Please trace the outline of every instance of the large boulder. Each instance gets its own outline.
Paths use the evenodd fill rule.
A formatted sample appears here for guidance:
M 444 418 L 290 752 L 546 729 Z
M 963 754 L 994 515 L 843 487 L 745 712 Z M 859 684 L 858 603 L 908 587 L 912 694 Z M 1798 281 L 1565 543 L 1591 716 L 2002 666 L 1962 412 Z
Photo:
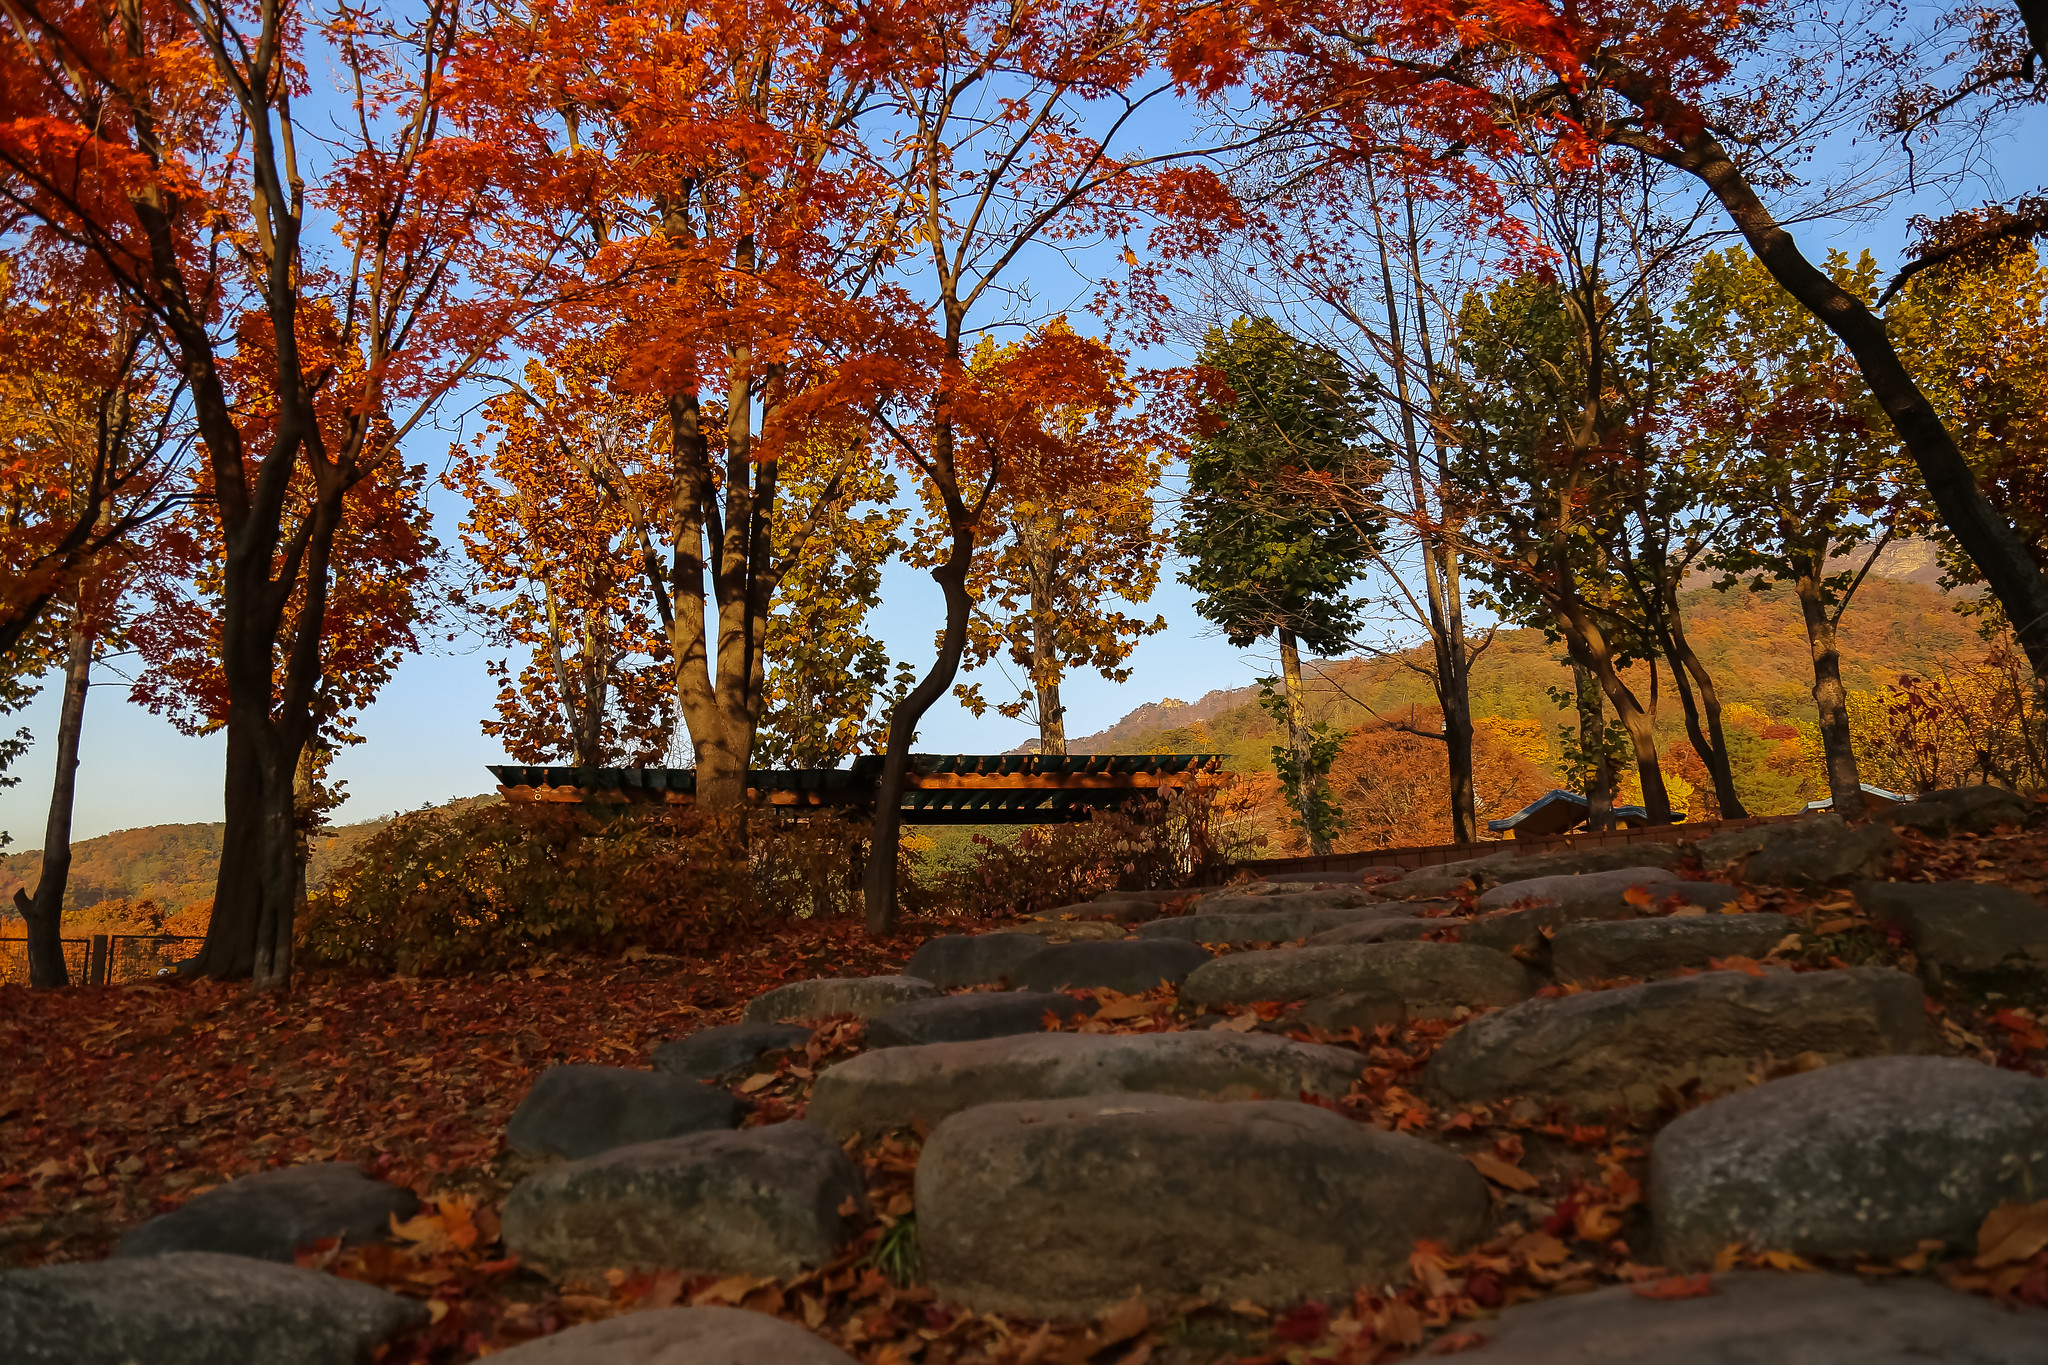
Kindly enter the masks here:
M 1461 896 L 1491 883 L 1489 879 L 1506 867 L 1519 861 L 1514 850 L 1506 850 L 1483 857 L 1418 869 L 1400 878 L 1374 886 L 1374 895 L 1387 900 L 1411 900 Z
M 1043 1031 L 1048 1014 L 1065 1021 L 1091 1013 L 1094 1007 L 1065 993 L 1019 991 L 951 995 L 899 1005 L 869 1021 L 867 1036 L 869 1047 L 892 1047 L 975 1040 Z
M 1156 918 L 1165 911 L 1158 902 L 1140 900 L 1116 899 L 1074 903 L 1032 912 L 1027 918 L 1043 921 L 1079 920 L 1104 920 L 1122 924 L 1140 923 Z
M 2022 823 L 2029 814 L 2030 802 L 2014 793 L 1988 784 L 1931 791 L 1903 804 L 1879 807 L 1872 812 L 1876 818 L 1897 828 L 1909 828 L 1934 836 L 1963 832 L 1987 832 L 2001 825 Z
M 392 1218 L 409 1219 L 419 1206 L 412 1191 L 372 1178 L 352 1163 L 310 1163 L 270 1170 L 235 1179 L 191 1199 L 177 1209 L 144 1222 L 124 1235 L 113 1252 L 116 1257 L 152 1256 L 180 1252 L 215 1252 L 291 1264 L 297 1250 L 329 1237 L 341 1237 L 343 1244 L 360 1244 L 387 1233 Z
M 1407 918 L 1380 905 L 1352 908 L 1282 911 L 1274 913 L 1198 913 L 1161 920 L 1139 927 L 1138 938 L 1173 938 L 1204 944 L 1272 943 L 1301 938 L 1344 925 Z
M 1553 877 L 1581 877 L 1621 870 L 1645 868 L 1675 869 L 1688 852 L 1684 844 L 1667 840 L 1638 840 L 1619 844 L 1523 856 L 1506 861 L 1489 859 L 1476 864 L 1477 878 L 1483 890 L 1513 882 Z
M 491 1355 L 493 1365 L 661 1365 L 855 1365 L 853 1357 L 802 1328 L 769 1315 L 735 1308 L 707 1306 L 643 1311 L 578 1326 Z
M 1882 823 L 1849 824 L 1835 813 L 1806 814 L 1798 819 L 1721 832 L 1702 839 L 1694 846 L 1702 867 L 1711 872 L 1727 873 L 1746 883 L 1806 886 L 1841 884 L 1882 875 L 1888 868 L 1899 837 Z
M 712 1080 L 776 1055 L 799 1052 L 810 1042 L 814 1031 L 807 1026 L 792 1024 L 735 1024 L 702 1030 L 685 1038 L 664 1043 L 654 1050 L 651 1060 L 656 1071 L 693 1080 Z
M 1020 963 L 1011 975 L 1014 984 L 1027 990 L 1043 991 L 1111 989 L 1123 993 L 1141 993 L 1163 985 L 1177 985 L 1192 971 L 1210 959 L 1211 954 L 1195 944 L 1169 938 L 1052 945 Z
M 1363 1058 L 1356 1052 L 1273 1037 L 1225 1032 L 1163 1032 L 1138 1034 L 1046 1033 L 871 1051 L 828 1068 L 816 1080 L 807 1114 L 811 1121 L 842 1137 L 939 1122 L 952 1114 L 979 1105 L 1011 1101 L 1151 1091 L 1194 1099 L 1293 1099 L 1304 1093 L 1340 1099 L 1362 1072 Z
M 905 972 L 911 977 L 928 981 L 944 991 L 965 987 L 1006 984 L 1017 965 L 1046 946 L 1044 937 L 1024 933 L 995 933 L 979 935 L 947 935 L 926 940 L 913 954 Z
M 507 1129 L 507 1145 L 520 1154 L 578 1159 L 621 1146 L 738 1126 L 744 1107 L 732 1094 L 703 1082 L 668 1073 L 586 1065 L 569 1065 L 546 1068 L 513 1114 Z
M 665 1268 L 712 1274 L 787 1275 L 831 1259 L 849 1229 L 841 1205 L 863 1197 L 859 1175 L 838 1143 L 819 1127 L 799 1119 L 741 1131 L 704 1133 L 625 1147 L 544 1170 L 519 1182 L 502 1206 L 504 1244 L 518 1256 L 557 1272 Z
M 1550 941 L 1552 971 L 1562 981 L 1592 981 L 1624 977 L 1645 977 L 1679 969 L 1705 967 L 1714 959 L 1736 957 L 1761 958 L 1801 927 L 1798 921 L 1778 913 L 1691 915 L 1570 924 L 1556 930 Z
M 1384 914 L 1310 935 L 1306 946 L 1333 946 L 1419 940 L 1434 932 L 1460 929 L 1471 921 L 1462 916 L 1448 915 L 1427 918 L 1412 914 Z
M 1233 954 L 1201 967 L 1182 984 L 1181 999 L 1197 1006 L 1297 1000 L 1367 990 L 1391 993 L 1403 1001 L 1410 1015 L 1447 1014 L 1460 1007 L 1499 1006 L 1528 998 L 1532 987 L 1526 969 L 1507 956 L 1483 947 L 1435 942 L 1399 942 L 1277 949 Z
M 1680 881 L 1676 874 L 1663 867 L 1636 865 L 1618 869 L 1575 875 L 1556 875 L 1504 880 L 1478 896 L 1474 908 L 1481 913 L 1522 907 L 1558 906 L 1570 911 L 1582 907 L 1604 907 L 1614 902 L 1627 907 L 1626 893 L 1632 889 L 1651 890 L 1660 884 Z
M 1204 1103 L 1149 1093 L 981 1106 L 939 1124 L 922 1149 L 914 1181 L 922 1265 L 937 1293 L 976 1309 L 1065 1318 L 1083 1317 L 1138 1294 L 1157 1304 L 1196 1294 L 1277 1304 L 1340 1297 L 1398 1276 L 1420 1238 L 1455 1247 L 1479 1234 L 1489 1210 L 1485 1184 L 1462 1158 L 1422 1139 L 1377 1130 L 1320 1107 L 1283 1103 Z
M 1729 970 L 1549 999 L 1535 999 L 1467 1022 L 1446 1040 L 1424 1069 L 1423 1082 L 1433 1094 L 1453 1104 L 1522 1095 L 1596 1116 L 1617 1105 L 1632 1111 L 1653 1110 L 1668 1093 L 1692 1081 L 1715 1093 L 1741 1087 L 1764 1062 L 1812 1053 L 1830 1062 L 1863 1056 L 1924 1053 L 1932 1047 L 1920 984 L 1907 974 L 1880 967 L 1801 973 L 1769 969 L 1758 975 Z
M 1672 1267 L 1706 1267 L 1727 1244 L 1833 1258 L 1881 1258 L 1910 1253 L 1923 1238 L 1969 1249 L 1986 1214 L 2003 1202 L 2035 1202 L 2048 1169 L 2048 1081 L 1968 1060 L 1936 1057 L 1882 1057 L 1854 1061 L 1776 1080 L 1694 1109 L 1668 1124 L 1653 1142 L 1648 1189 L 1658 1256 Z
M 1112 921 L 1079 919 L 1027 919 L 1007 927 L 1007 932 L 1038 937 L 1042 943 L 1088 942 L 1105 940 L 1116 941 L 1124 939 L 1129 931 L 1127 926 Z
M 1202 915 L 1236 915 L 1277 914 L 1351 909 L 1375 904 L 1379 898 L 1372 891 L 1353 885 L 1319 889 L 1296 889 L 1284 886 L 1262 894 L 1236 894 L 1221 892 L 1203 897 L 1191 907 L 1191 913 Z
M 2048 908 L 2037 898 L 2015 887 L 1971 882 L 1916 883 L 1866 882 L 1855 887 L 1856 901 L 1867 913 L 1905 927 L 1928 982 L 1946 989 L 1964 988 L 1978 993 L 2038 998 L 2048 993 Z
M 911 1000 L 929 998 L 939 993 L 934 983 L 910 975 L 816 979 L 789 983 L 763 994 L 744 1007 L 743 1022 L 777 1023 L 798 1020 L 821 1020 L 844 1015 L 866 1020 L 895 1005 Z
M 1489 1343 L 1457 1357 L 1474 1365 L 2041 1365 L 2048 1324 L 2040 1312 L 2017 1313 L 1983 1298 L 1962 1294 L 1922 1280 L 1866 1284 L 1852 1276 L 1741 1272 L 1714 1276 L 1707 1294 L 1681 1298 L 1648 1297 L 1625 1285 L 1518 1305 L 1480 1328 Z
M 377 1288 L 322 1273 L 238 1255 L 188 1251 L 131 1260 L 50 1265 L 0 1274 L 0 1352 L 11 1365 L 362 1365 L 385 1340 L 429 1320 L 425 1306 Z

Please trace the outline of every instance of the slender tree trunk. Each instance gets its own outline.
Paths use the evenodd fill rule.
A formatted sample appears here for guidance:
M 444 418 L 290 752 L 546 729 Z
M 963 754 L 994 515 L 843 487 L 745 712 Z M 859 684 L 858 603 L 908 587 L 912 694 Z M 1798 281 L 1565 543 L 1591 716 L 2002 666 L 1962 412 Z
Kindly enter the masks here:
M 2009 619 L 2038 681 L 2048 681 L 2048 579 L 2019 534 L 1989 501 L 1936 409 L 1916 383 L 1888 337 L 1884 320 L 1805 256 L 1792 236 L 1770 213 L 1747 178 L 1712 133 L 1700 131 L 1675 148 L 1646 134 L 1624 133 L 1614 139 L 1697 177 L 1718 200 L 1759 260 L 1779 284 L 1843 342 L 1912 458 L 1947 528 L 1975 564 Z M 1616 67 L 1614 86 L 1641 108 L 1656 108 L 1663 102 L 1662 84 L 1645 74 Z
M 1722 710 L 1711 674 L 1692 648 L 1674 610 L 1669 622 L 1666 651 L 1680 695 L 1690 742 L 1709 772 L 1718 809 L 1723 819 L 1743 819 L 1748 814 L 1733 784 L 1732 765 L 1722 722 Z M 1698 688 L 1697 704 L 1692 688 Z
M 94 640 L 83 621 L 82 610 L 75 607 L 66 656 L 65 683 L 60 712 L 56 764 L 38 884 L 33 898 L 20 906 L 25 921 L 31 986 L 35 988 L 58 988 L 69 984 L 61 944 L 61 920 L 71 861 L 71 831 L 83 714 L 89 689 Z
M 1051 755 L 1066 755 L 1067 740 L 1061 692 L 1062 667 L 1058 652 L 1059 623 L 1055 617 L 1057 567 L 1051 543 L 1059 535 L 1058 512 L 1028 518 L 1020 528 L 1028 559 L 1033 688 L 1039 728 L 1039 753 Z
M 1653 721 L 1621 676 L 1605 636 L 1583 611 L 1567 611 L 1565 622 L 1575 658 L 1589 669 L 1629 735 L 1642 785 L 1647 822 L 1653 825 L 1671 824 L 1670 800 L 1661 775 L 1661 763 L 1656 745 Z
M 1575 698 L 1579 720 L 1581 753 L 1594 755 L 1584 793 L 1588 806 L 1587 827 L 1597 832 L 1612 827 L 1615 785 L 1612 764 L 1606 753 L 1604 708 L 1600 687 L 1591 669 L 1574 659 L 1571 666 L 1575 685 Z
M 1289 742 L 1295 761 L 1298 783 L 1295 796 L 1297 809 L 1302 818 L 1311 856 L 1327 856 L 1331 851 L 1329 840 L 1316 830 L 1308 815 L 1316 793 L 1318 780 L 1312 769 L 1312 742 L 1305 714 L 1304 691 L 1297 640 L 1293 633 L 1283 629 L 1278 632 Z
M 1810 647 L 1814 676 L 1811 692 L 1815 702 L 1834 811 L 1851 820 L 1865 814 L 1866 804 L 1851 735 L 1846 691 L 1841 678 L 1836 623 L 1830 614 L 1822 591 L 1826 557 L 1825 551 L 1794 554 L 1795 584 Z
M 1463 843 L 1475 841 L 1478 829 L 1473 768 L 1473 748 L 1474 730 L 1469 701 L 1469 690 L 1464 684 L 1464 668 L 1456 672 L 1457 685 L 1437 688 L 1447 748 L 1451 810 L 1454 842 Z

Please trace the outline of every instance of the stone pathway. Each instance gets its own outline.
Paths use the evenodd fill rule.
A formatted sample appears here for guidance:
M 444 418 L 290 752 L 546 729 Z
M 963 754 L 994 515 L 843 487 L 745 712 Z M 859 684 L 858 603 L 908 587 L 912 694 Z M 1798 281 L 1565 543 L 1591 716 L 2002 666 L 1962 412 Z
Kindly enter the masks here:
M 1951 1054 L 1938 1021 L 1943 1001 L 2039 1002 L 2048 983 L 2048 906 L 2012 887 L 1886 880 L 1899 829 L 1944 831 L 2013 818 L 2009 800 L 1940 795 L 1859 827 L 1820 816 L 1676 844 L 1516 859 L 1511 852 L 1416 874 L 1376 870 L 1338 882 L 1108 895 L 999 932 L 929 938 L 902 975 L 792 982 L 747 1004 L 741 1021 L 661 1045 L 642 1068 L 549 1067 L 511 1121 L 507 1145 L 545 1164 L 517 1184 L 501 1209 L 506 1249 L 549 1275 L 654 1272 L 783 1279 L 830 1262 L 876 1210 L 852 1154 L 884 1137 L 917 1142 L 912 1193 L 888 1217 L 915 1232 L 922 1284 L 950 1309 L 1066 1321 L 1133 1306 L 1346 1304 L 1400 1282 L 1484 1242 L 1558 1266 L 1571 1240 L 1614 1237 L 1576 1201 L 1532 1194 L 1551 1173 L 1521 1168 L 1522 1133 L 1634 1122 L 1650 1133 L 1628 1254 L 1678 1275 L 1709 1271 L 1736 1247 L 1847 1268 L 1887 1258 L 1974 1254 L 1987 1214 L 2043 1201 L 2039 1244 L 2048 1244 L 2048 1081 Z M 293 1249 L 327 1236 L 369 1241 L 412 1211 L 412 1196 L 345 1166 L 305 1166 L 236 1180 L 130 1232 L 115 1262 L 0 1274 L 0 1334 L 10 1362 L 355 1362 L 421 1318 L 415 1302 L 290 1265 Z M 1623 1286 L 1529 1302 L 1470 1322 L 1474 1360 L 1528 1365 L 1877 1365 L 2048 1362 L 2048 1316 L 2021 1316 L 1929 1282 L 1738 1272 L 1644 1296 Z M 830 1365 L 853 1357 L 790 1322 L 726 1307 L 676 1307 L 590 1323 L 502 1353 L 522 1365 Z M 1816 917 L 1756 910 L 1755 886 L 1816 885 L 1911 948 L 1903 970 L 1831 958 Z M 752 1108 L 763 1076 L 801 1076 L 800 1107 Z M 1444 1119 L 1458 1113 L 1512 1135 L 1489 1148 Z M 1405 1064 L 1398 1029 L 1441 1043 Z M 1638 1180 L 1614 1166 L 1599 1177 L 1618 1189 Z

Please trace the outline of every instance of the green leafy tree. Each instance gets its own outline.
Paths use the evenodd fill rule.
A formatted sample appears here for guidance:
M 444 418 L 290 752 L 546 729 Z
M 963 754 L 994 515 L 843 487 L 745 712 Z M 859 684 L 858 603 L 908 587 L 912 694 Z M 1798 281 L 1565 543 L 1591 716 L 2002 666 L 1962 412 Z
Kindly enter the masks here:
M 1728 534 L 1712 562 L 1733 575 L 1788 582 L 1798 598 L 1813 663 L 1813 694 L 1834 809 L 1849 816 L 1865 808 L 1837 642 L 1840 621 L 1889 531 L 1880 533 L 1898 511 L 1901 461 L 1897 439 L 1841 343 L 1750 254 L 1735 250 L 1708 254 L 1698 265 L 1677 316 L 1700 358 L 1699 378 L 1686 392 L 1689 439 L 1702 461 L 1719 471 L 1721 499 L 1733 514 Z M 1838 285 L 1867 300 L 1876 294 L 1876 265 L 1867 252 L 1854 266 L 1836 252 L 1827 264 Z
M 1225 329 L 1211 329 L 1197 360 L 1204 391 L 1197 403 L 1188 459 L 1188 488 L 1176 544 L 1189 566 L 1180 579 L 1198 592 L 1197 610 L 1239 648 L 1270 635 L 1277 639 L 1283 669 L 1279 711 L 1285 721 L 1293 780 L 1288 792 L 1314 854 L 1328 853 L 1332 814 L 1319 814 L 1328 794 L 1316 762 L 1317 739 L 1304 714 L 1300 649 L 1326 657 L 1342 647 L 1359 623 L 1359 604 L 1350 591 L 1381 528 L 1376 523 L 1298 494 L 1303 480 L 1326 477 L 1354 485 L 1364 482 L 1366 411 L 1337 355 L 1292 336 L 1269 319 L 1238 318 Z

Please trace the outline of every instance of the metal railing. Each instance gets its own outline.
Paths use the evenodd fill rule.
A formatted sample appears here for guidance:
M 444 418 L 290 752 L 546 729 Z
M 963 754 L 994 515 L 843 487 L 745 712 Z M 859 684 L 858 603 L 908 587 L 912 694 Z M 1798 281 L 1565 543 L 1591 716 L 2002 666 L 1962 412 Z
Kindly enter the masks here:
M 152 979 L 175 970 L 178 965 L 196 955 L 205 941 L 203 936 L 102 934 L 61 940 L 69 981 L 75 985 L 105 985 Z M 30 979 L 26 938 L 0 938 L 0 984 L 27 984 Z

